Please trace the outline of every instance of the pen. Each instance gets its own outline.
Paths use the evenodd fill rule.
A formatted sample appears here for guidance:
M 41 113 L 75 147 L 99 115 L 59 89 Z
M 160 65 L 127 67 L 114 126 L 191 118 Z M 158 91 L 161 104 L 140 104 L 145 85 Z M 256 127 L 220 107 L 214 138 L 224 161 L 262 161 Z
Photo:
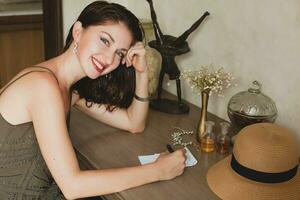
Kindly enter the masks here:
M 166 145 L 168 152 L 169 150 L 169 153 L 175 152 L 174 151 L 170 144 L 168 144 Z

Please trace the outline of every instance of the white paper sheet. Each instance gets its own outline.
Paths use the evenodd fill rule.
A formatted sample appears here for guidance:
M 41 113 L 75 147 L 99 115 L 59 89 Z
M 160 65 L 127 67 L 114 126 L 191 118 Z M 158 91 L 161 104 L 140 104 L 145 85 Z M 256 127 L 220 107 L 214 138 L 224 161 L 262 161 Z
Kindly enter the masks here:
M 154 154 L 152 155 L 148 155 L 138 156 L 138 158 L 141 164 L 143 165 L 155 162 L 157 158 L 158 158 L 160 154 Z M 186 156 L 187 158 L 185 162 L 186 167 L 188 167 L 193 166 L 197 164 L 197 161 L 190 151 L 186 146 L 185 148 L 186 152 Z

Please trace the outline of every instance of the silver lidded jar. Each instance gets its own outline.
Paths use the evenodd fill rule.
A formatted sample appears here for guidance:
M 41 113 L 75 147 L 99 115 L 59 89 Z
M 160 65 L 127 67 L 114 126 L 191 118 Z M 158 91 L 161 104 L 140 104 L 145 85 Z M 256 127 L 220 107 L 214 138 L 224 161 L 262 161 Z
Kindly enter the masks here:
M 273 123 L 276 119 L 277 115 L 277 109 L 275 103 L 272 99 L 261 92 L 261 84 L 257 81 L 253 81 L 252 86 L 248 91 L 243 91 L 236 94 L 230 99 L 228 104 L 227 111 L 229 117 L 233 125 L 240 129 L 248 125 L 256 123 L 267 122 Z

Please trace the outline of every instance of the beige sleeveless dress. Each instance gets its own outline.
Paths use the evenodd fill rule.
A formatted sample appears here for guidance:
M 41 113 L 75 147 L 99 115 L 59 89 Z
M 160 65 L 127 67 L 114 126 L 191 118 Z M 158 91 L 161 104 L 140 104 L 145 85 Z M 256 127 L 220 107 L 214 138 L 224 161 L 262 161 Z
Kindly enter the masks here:
M 0 200 L 29 200 L 44 199 L 48 200 L 65 199 L 51 175 L 41 154 L 35 134 L 32 122 L 15 125 L 13 125 L 7 122 L 0 113 Z M 57 79 L 54 74 L 50 69 L 36 66 L 34 70 L 27 72 L 16 79 L 4 88 L 0 94 L 3 93 L 6 88 L 19 79 L 27 74 L 34 71 L 47 72 L 52 74 Z M 67 124 L 69 124 L 70 114 L 68 114 Z

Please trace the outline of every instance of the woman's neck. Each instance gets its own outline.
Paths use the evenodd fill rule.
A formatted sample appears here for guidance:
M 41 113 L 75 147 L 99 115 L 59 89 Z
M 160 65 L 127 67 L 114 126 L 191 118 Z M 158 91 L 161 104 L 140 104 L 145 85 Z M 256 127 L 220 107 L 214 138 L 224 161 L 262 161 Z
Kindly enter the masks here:
M 46 67 L 52 70 L 55 74 L 59 82 L 60 86 L 61 87 L 65 89 L 69 90 L 71 86 L 79 80 L 86 76 L 79 62 L 77 56 L 71 51 L 73 50 L 68 49 L 67 51 L 60 55 L 44 62 L 37 65 Z

